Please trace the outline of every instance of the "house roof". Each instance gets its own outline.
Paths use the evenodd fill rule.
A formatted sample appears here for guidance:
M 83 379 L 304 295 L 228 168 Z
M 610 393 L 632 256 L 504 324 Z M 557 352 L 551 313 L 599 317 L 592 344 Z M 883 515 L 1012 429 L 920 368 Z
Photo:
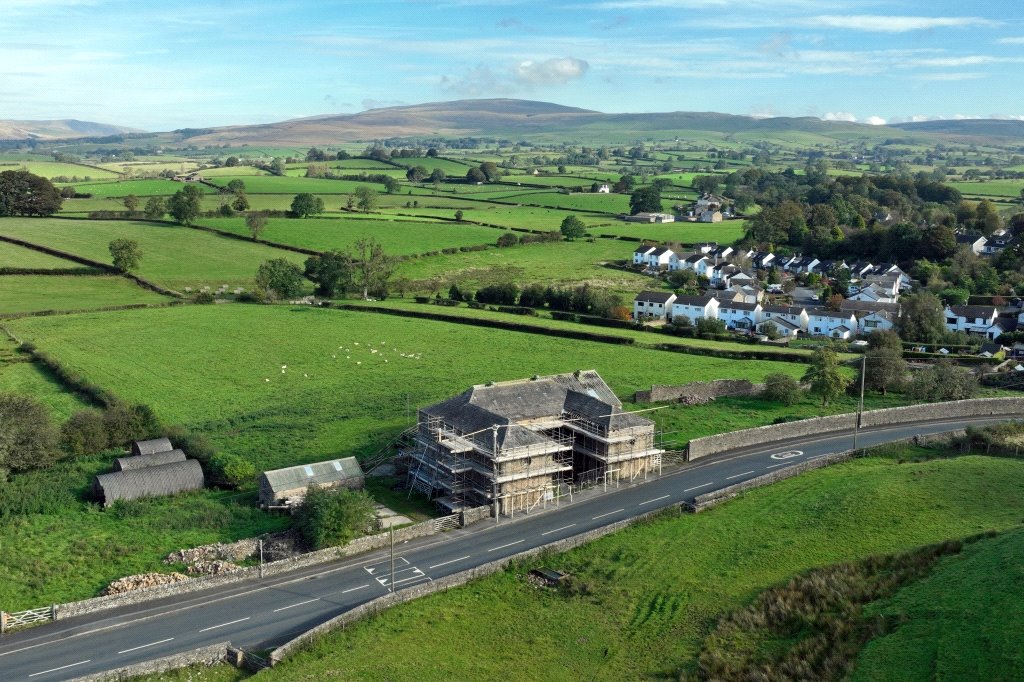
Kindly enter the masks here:
M 634 254 L 646 254 L 657 248 L 651 245 L 645 245 L 647 246 L 642 246 L 635 249 Z
M 672 254 L 671 248 L 663 247 L 657 247 L 648 255 L 655 256 L 660 256 L 666 253 Z
M 761 325 L 768 323 L 776 324 L 776 326 L 794 331 L 801 330 L 801 326 L 794 323 L 785 318 L 772 318 L 767 320 L 762 321 Z
M 980 241 L 984 242 L 988 240 L 983 236 L 977 235 L 973 235 L 958 234 L 956 237 L 956 242 L 960 244 L 974 244 Z
M 848 321 L 854 316 L 852 312 L 848 311 L 844 312 L 839 312 L 818 308 L 820 309 L 813 309 L 808 311 L 809 315 L 817 317 L 822 317 L 832 319 Z
M 949 310 L 959 317 L 964 317 L 970 319 L 978 318 L 987 319 L 991 318 L 997 314 L 997 309 L 993 306 L 969 305 L 949 305 Z
M 748 312 L 752 312 L 760 308 L 760 304 L 730 301 L 731 302 L 722 303 L 720 307 L 721 311 L 730 310 L 736 310 Z
M 108 506 L 117 500 L 130 500 L 144 497 L 168 495 L 203 488 L 205 483 L 202 467 L 197 460 L 186 460 L 171 463 L 97 475 L 94 484 L 94 491 L 104 499 L 104 505 Z
M 643 291 L 636 296 L 634 300 L 637 301 L 660 303 L 665 304 L 675 297 L 675 294 L 671 292 L 651 291 Z
M 261 473 L 261 483 L 265 481 L 274 493 L 316 485 L 321 485 L 363 476 L 363 472 L 357 460 L 353 457 L 338 459 L 268 471 Z
M 714 296 L 706 295 L 697 296 L 691 295 L 686 295 L 682 296 L 678 296 L 673 305 L 682 305 L 704 307 L 713 300 L 717 300 Z
M 185 461 L 186 457 L 185 453 L 179 449 L 163 452 L 119 458 L 115 459 L 113 466 L 114 471 L 123 471 L 141 469 L 146 467 L 162 465 L 174 462 Z
M 684 260 L 685 262 L 690 263 L 695 263 L 709 258 L 706 254 L 696 253 L 688 256 Z
M 799 306 L 771 305 L 767 305 L 762 308 L 763 312 L 777 313 L 781 314 L 796 315 L 798 316 L 807 311 L 806 308 Z
M 164 437 L 162 438 L 140 441 L 133 441 L 131 449 L 133 455 L 143 455 L 174 450 L 173 446 L 168 438 Z
M 869 312 L 884 311 L 892 313 L 899 313 L 902 304 L 889 302 L 865 301 L 860 301 L 845 299 L 839 305 L 841 311 L 851 311 L 856 312 L 865 311 Z
M 850 332 L 851 330 L 847 327 L 845 325 L 841 325 L 832 330 L 834 331 L 841 331 Z

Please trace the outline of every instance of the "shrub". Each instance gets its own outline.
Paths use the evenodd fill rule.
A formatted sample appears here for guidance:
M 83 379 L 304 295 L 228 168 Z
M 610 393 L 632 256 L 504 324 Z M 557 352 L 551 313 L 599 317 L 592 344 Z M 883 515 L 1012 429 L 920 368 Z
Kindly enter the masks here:
M 213 293 L 209 291 L 200 291 L 192 296 L 192 302 L 198 304 L 212 304 L 216 301 Z
M 30 396 L 11 393 L 0 393 L 0 472 L 7 470 L 18 472 L 48 468 L 58 459 L 59 453 L 57 446 L 58 435 L 47 407 Z
M 182 450 L 189 457 L 195 459 L 204 464 L 209 463 L 216 454 L 216 450 L 204 434 L 193 432 L 180 425 L 174 425 L 163 429 L 163 435 L 169 439 L 177 448 Z
M 103 413 L 102 418 L 107 437 L 109 447 L 122 447 L 135 440 L 145 440 L 158 434 L 160 429 L 159 424 L 151 408 L 145 405 L 134 405 L 130 406 L 122 403 L 117 403 L 107 408 Z
M 490 285 L 484 287 L 477 291 L 475 297 L 478 302 L 489 304 L 498 305 L 515 306 L 519 297 L 519 290 L 518 286 L 510 282 L 505 283 Z
M 497 246 L 503 248 L 511 247 L 517 245 L 519 242 L 519 237 L 515 234 L 511 232 L 505 232 L 497 239 Z
M 312 486 L 307 490 L 303 503 L 295 510 L 295 526 L 308 545 L 315 550 L 331 546 L 342 545 L 366 532 L 373 522 L 375 505 L 373 500 L 364 490 L 355 491 L 343 489 L 331 489 Z
M 915 373 L 908 387 L 908 392 L 915 400 L 930 402 L 960 400 L 972 397 L 977 389 L 978 385 L 974 375 L 945 361 L 943 361 Z
M 223 453 L 216 453 L 209 460 L 208 470 L 215 483 L 236 487 L 240 487 L 253 482 L 257 474 L 255 466 L 251 462 L 237 454 Z
M 778 402 L 788 406 L 794 404 L 799 399 L 801 390 L 798 382 L 792 377 L 788 375 L 780 373 L 774 373 L 766 376 L 764 381 L 765 387 L 761 395 L 762 398 L 769 401 Z
M 95 410 L 82 410 L 74 413 L 60 429 L 60 442 L 65 452 L 74 457 L 91 455 L 106 449 L 110 443 L 102 412 Z
M 703 317 L 697 321 L 696 328 L 696 335 L 703 337 L 709 337 L 726 333 L 726 324 L 721 320 L 713 318 Z

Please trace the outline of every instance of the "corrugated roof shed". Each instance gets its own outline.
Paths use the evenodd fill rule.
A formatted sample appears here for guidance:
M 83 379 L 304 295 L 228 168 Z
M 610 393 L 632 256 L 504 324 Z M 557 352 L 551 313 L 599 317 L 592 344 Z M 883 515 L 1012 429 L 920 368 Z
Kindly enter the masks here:
M 136 469 L 97 475 L 94 484 L 94 490 L 103 500 L 104 506 L 108 506 L 117 500 L 131 500 L 144 497 L 169 495 L 192 490 L 203 489 L 205 482 L 203 472 L 199 462 L 194 459 Z
M 142 441 L 136 441 L 132 443 L 131 450 L 132 455 L 146 455 L 173 450 L 174 448 L 169 439 L 165 437 L 161 438 Z
M 180 449 L 169 450 L 169 451 L 150 454 L 119 458 L 115 459 L 113 466 L 113 471 L 121 471 L 134 470 L 176 462 L 186 461 L 186 454 Z
M 351 479 L 364 477 L 364 473 L 355 457 L 338 459 L 263 472 L 260 477 L 261 501 L 267 504 L 273 503 L 277 498 L 277 494 L 288 491 L 307 488 L 311 485 L 332 485 Z M 266 493 L 272 493 L 276 497 L 269 502 L 265 502 Z

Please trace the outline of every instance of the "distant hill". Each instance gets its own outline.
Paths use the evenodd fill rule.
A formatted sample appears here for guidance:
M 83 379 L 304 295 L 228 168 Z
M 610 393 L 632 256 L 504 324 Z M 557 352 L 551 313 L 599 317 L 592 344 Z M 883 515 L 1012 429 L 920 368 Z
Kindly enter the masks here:
M 923 132 L 947 135 L 981 137 L 1018 138 L 1024 138 L 1024 121 L 1016 120 L 986 119 L 963 119 L 959 120 L 940 120 L 906 123 L 890 124 L 890 126 L 913 132 Z
M 68 119 L 57 120 L 0 120 L 0 140 L 24 140 L 31 139 L 50 140 L 105 136 L 134 132 L 142 132 L 137 129 L 100 123 Z
M 688 112 L 625 114 L 611 114 L 543 102 L 509 99 L 478 99 L 381 108 L 354 114 L 318 116 L 269 124 L 213 128 L 190 134 L 190 140 L 198 144 L 270 144 L 291 145 L 324 144 L 346 141 L 365 141 L 384 138 L 437 136 L 442 137 L 476 136 L 522 138 L 545 136 L 589 140 L 611 137 L 624 141 L 657 134 L 664 137 L 689 131 L 707 131 L 721 136 L 740 133 L 791 132 L 831 136 L 877 138 L 883 131 L 877 127 L 850 123 L 825 121 L 812 117 L 786 118 L 759 118 L 709 112 Z

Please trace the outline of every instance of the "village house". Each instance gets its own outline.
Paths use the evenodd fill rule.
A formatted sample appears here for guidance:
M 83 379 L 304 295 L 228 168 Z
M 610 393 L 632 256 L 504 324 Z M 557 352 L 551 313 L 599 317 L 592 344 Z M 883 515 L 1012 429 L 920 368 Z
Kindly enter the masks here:
M 607 184 L 601 184 L 598 188 L 597 193 L 609 194 L 611 191 L 610 186 Z
M 766 269 L 772 266 L 776 257 L 772 252 L 758 251 L 757 252 L 753 252 L 748 255 L 752 265 L 756 269 Z
M 945 316 L 946 328 L 953 331 L 995 338 L 1002 331 L 993 329 L 999 312 L 995 306 L 968 305 L 952 305 L 945 308 Z
M 719 211 L 705 210 L 698 215 L 698 222 L 705 223 L 720 223 L 723 219 L 723 214 Z
M 684 317 L 693 322 L 703 318 L 711 318 L 716 319 L 720 303 L 715 297 L 707 295 L 701 296 L 680 296 L 672 303 L 672 320 L 677 323 Z
M 722 320 L 729 329 L 753 330 L 760 320 L 760 314 L 763 307 L 758 303 L 724 302 L 719 305 L 718 319 Z
M 767 335 L 769 329 L 773 329 L 779 337 L 788 339 L 797 337 L 804 330 L 798 325 L 791 322 L 787 319 L 780 317 L 770 319 L 762 319 L 755 328 L 758 333 Z
M 633 315 L 634 320 L 653 319 L 665 320 L 671 311 L 671 307 L 677 296 L 673 292 L 643 291 L 634 298 Z
M 807 309 L 801 306 L 771 305 L 767 305 L 762 307 L 761 316 L 762 321 L 778 321 L 783 320 L 795 327 L 799 330 L 804 331 L 808 330 L 809 317 Z
M 967 246 L 971 251 L 977 255 L 981 255 L 985 249 L 988 239 L 983 236 L 958 234 L 956 237 L 957 246 Z
M 647 256 L 658 247 L 651 245 L 645 245 L 637 248 L 633 253 L 633 265 L 643 265 L 647 263 Z
M 652 269 L 668 269 L 671 258 L 674 254 L 671 250 L 666 247 L 657 247 L 646 255 L 646 265 Z
M 856 316 L 851 312 L 839 312 L 820 309 L 814 309 L 809 312 L 808 329 L 809 334 L 846 340 L 852 338 L 858 328 Z

